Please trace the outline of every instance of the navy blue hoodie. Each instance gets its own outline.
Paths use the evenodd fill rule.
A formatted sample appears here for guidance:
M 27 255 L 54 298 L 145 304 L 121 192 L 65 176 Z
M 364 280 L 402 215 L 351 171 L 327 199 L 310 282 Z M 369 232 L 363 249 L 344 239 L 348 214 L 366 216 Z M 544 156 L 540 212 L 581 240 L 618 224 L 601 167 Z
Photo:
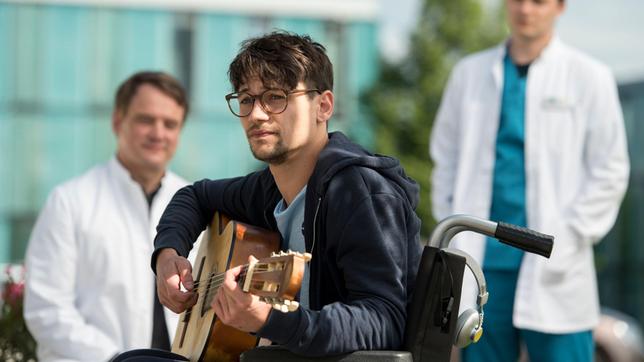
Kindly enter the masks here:
M 290 313 L 272 311 L 266 323 L 257 334 L 300 354 L 310 356 L 330 355 L 358 350 L 396 349 L 401 346 L 404 333 L 407 307 L 410 302 L 421 252 L 419 237 L 420 221 L 414 211 L 418 202 L 419 186 L 406 176 L 397 159 L 372 154 L 347 139 L 342 133 L 329 134 L 329 142 L 321 152 L 307 186 L 303 230 L 306 248 L 313 256 L 310 265 L 310 309 L 302 308 Z M 221 180 L 202 180 L 177 192 L 164 213 L 157 228 L 152 265 L 154 270 L 158 251 L 163 248 L 175 248 L 180 255 L 187 256 L 197 235 L 211 222 L 215 211 L 220 211 L 239 221 L 277 231 L 273 211 L 281 196 L 270 171 L 266 168 L 243 177 Z

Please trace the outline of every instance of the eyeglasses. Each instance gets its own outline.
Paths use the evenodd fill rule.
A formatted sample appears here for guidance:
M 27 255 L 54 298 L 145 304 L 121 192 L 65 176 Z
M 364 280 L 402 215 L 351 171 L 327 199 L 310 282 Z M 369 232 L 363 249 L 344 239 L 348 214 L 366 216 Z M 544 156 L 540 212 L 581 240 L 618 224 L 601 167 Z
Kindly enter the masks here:
M 267 114 L 280 114 L 286 110 L 289 96 L 293 94 L 304 94 L 312 92 L 322 93 L 317 89 L 298 89 L 290 91 L 286 91 L 282 89 L 267 89 L 259 95 L 253 95 L 246 92 L 226 94 L 225 98 L 232 113 L 239 117 L 246 117 L 252 112 L 256 98 L 258 99 L 261 107 Z

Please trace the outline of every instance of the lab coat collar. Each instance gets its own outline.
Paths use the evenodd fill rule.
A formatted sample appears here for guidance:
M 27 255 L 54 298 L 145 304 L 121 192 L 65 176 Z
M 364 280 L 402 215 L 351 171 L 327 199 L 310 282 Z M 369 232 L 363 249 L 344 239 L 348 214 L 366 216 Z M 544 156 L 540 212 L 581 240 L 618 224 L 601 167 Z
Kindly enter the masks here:
M 503 60 L 506 55 L 510 39 L 509 38 L 497 46 L 495 50 L 494 63 L 492 69 L 492 73 L 496 87 L 501 89 L 503 80 Z M 556 34 L 554 34 L 547 46 L 543 49 L 541 53 L 532 63 L 532 64 L 544 62 L 556 58 L 560 48 L 563 46 L 559 38 Z
M 119 181 L 124 183 L 131 187 L 135 187 L 139 190 L 143 191 L 142 186 L 132 178 L 131 173 L 123 165 L 118 159 L 115 154 L 108 162 L 108 168 L 110 173 L 114 174 Z M 168 176 L 168 172 L 166 171 L 160 182 L 159 190 L 161 190 Z

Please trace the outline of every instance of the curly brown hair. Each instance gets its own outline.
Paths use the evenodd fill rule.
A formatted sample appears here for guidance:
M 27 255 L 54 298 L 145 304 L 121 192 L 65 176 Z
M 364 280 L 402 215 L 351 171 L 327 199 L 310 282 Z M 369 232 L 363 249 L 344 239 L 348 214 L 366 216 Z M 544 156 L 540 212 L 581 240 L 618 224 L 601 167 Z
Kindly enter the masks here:
M 252 78 L 258 78 L 265 85 L 285 87 L 292 91 L 301 80 L 308 87 L 324 91 L 333 89 L 333 69 L 324 46 L 314 41 L 307 35 L 300 35 L 279 30 L 259 37 L 248 39 L 242 42 L 240 51 L 230 65 L 228 75 L 234 91 L 239 91 L 240 87 Z

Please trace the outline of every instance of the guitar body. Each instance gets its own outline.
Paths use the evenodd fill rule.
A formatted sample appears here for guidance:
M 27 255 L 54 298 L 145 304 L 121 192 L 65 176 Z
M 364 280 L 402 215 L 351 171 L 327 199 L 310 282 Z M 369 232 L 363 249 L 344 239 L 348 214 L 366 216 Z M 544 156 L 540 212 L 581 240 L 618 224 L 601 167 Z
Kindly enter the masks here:
M 203 281 L 208 275 L 223 273 L 227 270 L 236 266 L 246 264 L 250 255 L 260 258 L 270 257 L 271 253 L 279 250 L 280 242 L 280 237 L 278 233 L 273 232 L 231 220 L 217 212 L 200 246 L 193 268 L 193 277 L 195 281 L 200 281 L 198 300 L 194 306 L 181 314 L 172 346 L 172 352 L 182 355 L 193 361 L 237 361 L 241 353 L 254 347 L 257 343 L 257 338 L 247 333 L 226 325 L 217 320 L 213 310 L 209 305 L 209 299 L 206 292 L 201 288 L 207 285 Z M 216 290 L 209 292 L 215 294 Z

